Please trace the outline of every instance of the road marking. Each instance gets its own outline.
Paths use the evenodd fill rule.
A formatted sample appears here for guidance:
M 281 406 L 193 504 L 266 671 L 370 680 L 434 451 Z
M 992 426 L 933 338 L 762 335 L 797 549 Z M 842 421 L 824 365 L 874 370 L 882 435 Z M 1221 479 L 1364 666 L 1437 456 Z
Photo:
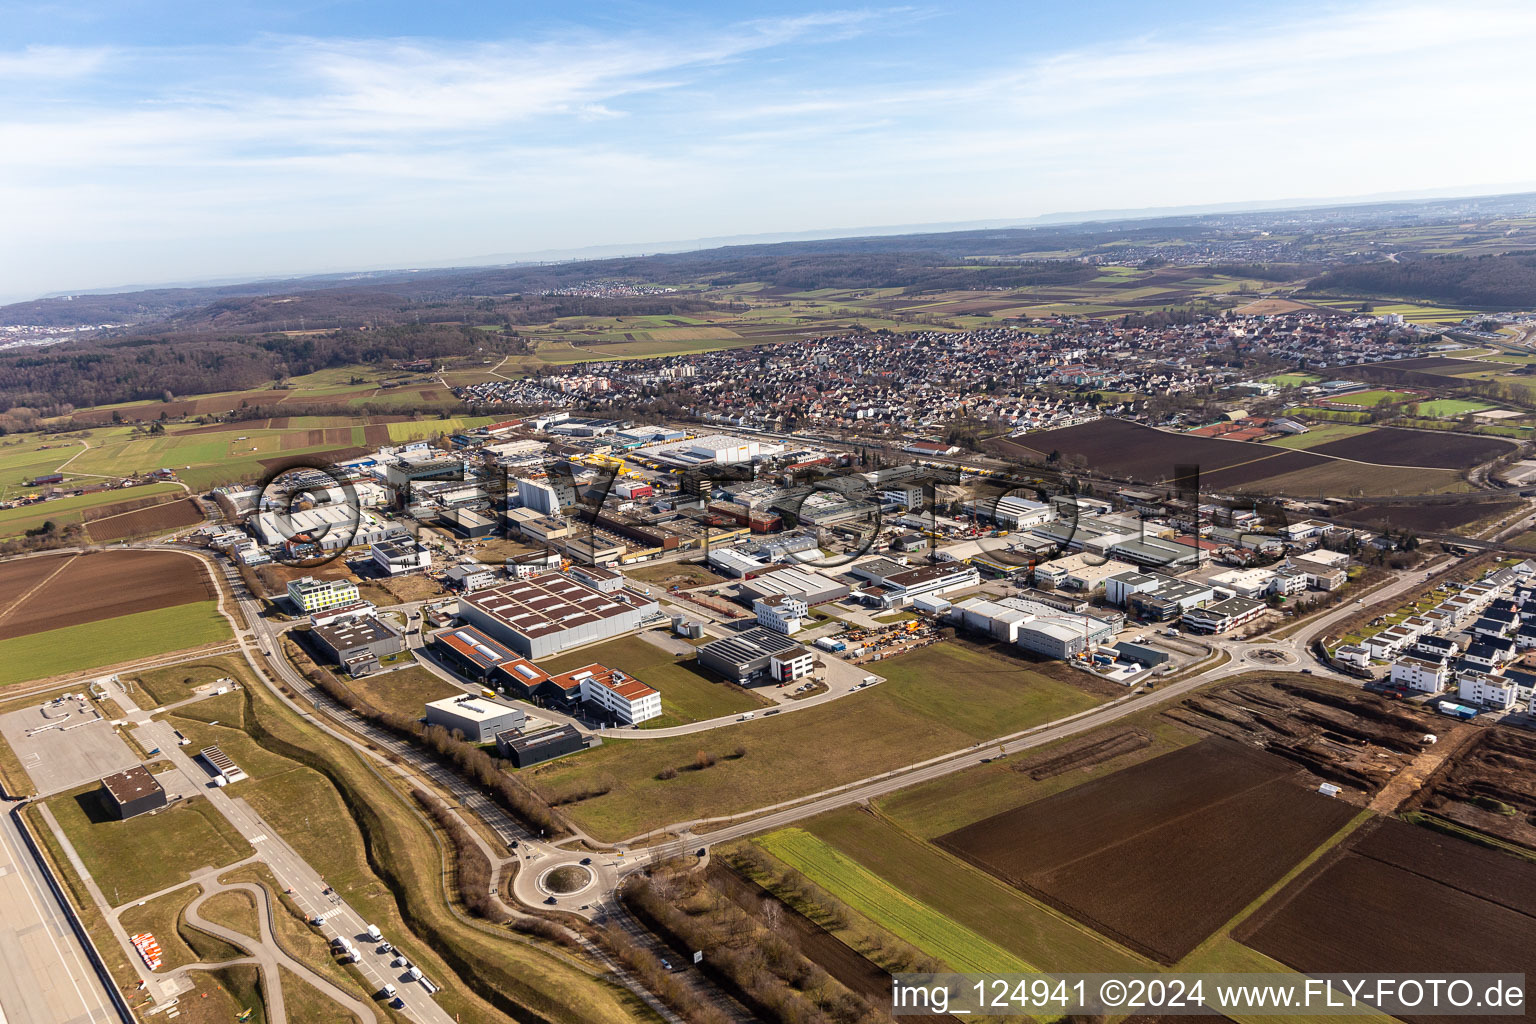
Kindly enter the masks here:
M 49 927 L 45 929 L 61 965 L 65 966 L 70 982 L 76 993 L 87 1016 L 92 1016 L 92 1008 L 78 982 L 74 973 L 68 970 L 68 960 L 55 935 L 53 928 Z M 25 872 L 18 872 L 29 902 L 32 906 L 40 922 L 47 924 L 48 920 L 34 893 L 31 878 L 26 877 Z M 0 845 L 3 849 L 7 860 L 13 865 L 20 867 L 20 862 L 12 845 L 4 833 L 4 829 L 0 827 Z M 105 1017 L 109 1019 L 106 1009 L 98 997 L 97 1008 Z M 71 953 L 78 967 L 85 968 L 71 949 Z M 66 907 L 64 913 L 69 913 Z M 1 1018 L 4 1011 L 0 1011 Z

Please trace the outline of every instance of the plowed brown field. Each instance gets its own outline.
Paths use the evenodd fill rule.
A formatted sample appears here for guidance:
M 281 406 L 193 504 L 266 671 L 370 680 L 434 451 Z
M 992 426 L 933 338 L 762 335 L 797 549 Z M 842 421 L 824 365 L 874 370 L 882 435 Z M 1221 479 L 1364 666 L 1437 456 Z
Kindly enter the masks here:
M 1060 909 L 1125 946 L 1166 964 L 1177 961 L 1251 902 L 1351 818 L 1357 809 L 1296 785 L 1294 769 L 1281 760 L 1225 740 L 1210 739 L 970 825 L 936 839 L 937 844 L 978 867 Z
M 170 552 L 123 550 L 93 552 L 83 555 L 61 554 L 9 563 L 0 568 L 0 640 L 179 604 L 217 599 L 217 595 L 198 559 Z M 25 572 L 4 572 L 12 565 L 26 565 Z
M 1233 933 L 1239 941 L 1302 972 L 1346 972 L 1397 973 L 1513 972 L 1536 976 L 1536 864 L 1394 819 L 1376 819 L 1304 872 Z M 1471 1017 L 1404 1017 L 1412 1021 L 1466 1021 Z
M 89 522 L 87 530 L 93 541 L 103 543 L 135 537 L 146 536 L 195 525 L 203 521 L 205 514 L 192 498 L 184 498 L 103 518 Z

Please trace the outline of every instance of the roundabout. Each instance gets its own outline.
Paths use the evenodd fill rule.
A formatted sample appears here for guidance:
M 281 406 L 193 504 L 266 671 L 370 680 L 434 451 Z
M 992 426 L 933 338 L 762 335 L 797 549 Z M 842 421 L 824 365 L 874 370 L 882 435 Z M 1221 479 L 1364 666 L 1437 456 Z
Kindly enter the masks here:
M 1246 662 L 1271 667 L 1276 667 L 1296 664 L 1298 657 L 1291 651 L 1271 646 L 1261 646 L 1245 650 L 1242 655 L 1242 660 Z
M 559 897 L 577 894 L 592 886 L 596 880 L 596 874 L 588 867 L 577 864 L 564 864 L 549 869 L 540 874 L 537 881 L 538 888 L 543 892 L 553 896 Z

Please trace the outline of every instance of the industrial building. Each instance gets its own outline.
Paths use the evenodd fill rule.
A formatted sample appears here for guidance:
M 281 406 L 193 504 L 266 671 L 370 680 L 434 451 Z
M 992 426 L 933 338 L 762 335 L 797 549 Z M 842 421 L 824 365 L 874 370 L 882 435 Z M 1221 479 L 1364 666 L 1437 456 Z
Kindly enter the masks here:
M 780 594 L 757 598 L 752 605 L 759 625 L 787 635 L 797 633 L 802 625 L 802 621 L 808 613 L 807 604 L 800 599 L 786 595 Z
M 575 495 L 569 492 L 569 488 L 564 486 L 557 487 L 556 482 L 525 479 L 519 478 L 517 482 L 518 500 L 522 507 L 539 513 L 545 516 L 556 516 L 563 506 L 575 504 Z
M 550 656 L 570 648 L 607 639 L 632 631 L 659 611 L 655 598 L 625 588 L 605 593 L 560 573 L 515 580 L 462 596 L 459 601 L 460 618 L 525 657 L 535 659 Z
M 1010 530 L 1028 529 L 1054 521 L 1057 517 L 1057 510 L 1052 505 L 1011 494 L 1007 494 L 992 500 L 967 501 L 965 508 L 973 514 L 991 520 L 1001 527 Z
M 697 650 L 697 658 L 700 665 L 738 683 L 745 684 L 770 671 L 770 663 L 775 655 L 801 648 L 796 642 L 781 634 L 762 627 L 755 627 L 735 635 L 700 646 Z
M 872 580 L 873 585 L 864 589 L 865 600 L 885 608 L 897 608 L 906 606 L 919 596 L 936 596 L 980 584 L 980 575 L 975 567 L 965 563 L 943 562 L 914 568 L 902 567 L 896 572 L 888 572 L 882 569 L 868 570 L 867 565 L 853 567 L 852 573 Z
M 370 543 L 389 529 L 388 524 L 348 503 L 322 505 L 306 509 L 262 511 L 250 519 L 250 526 L 260 544 L 266 546 L 277 545 L 304 538 L 316 544 L 324 551 L 339 551 L 351 546 Z
M 426 704 L 426 720 L 429 725 L 439 725 L 451 730 L 461 732 L 467 740 L 477 743 L 491 742 L 498 733 L 522 728 L 526 720 L 525 712 L 519 708 L 482 697 L 467 694 L 462 696 L 443 698 Z
M 1078 553 L 1035 566 L 1035 581 L 1067 589 L 1090 592 L 1107 583 L 1109 579 L 1134 569 L 1131 564 L 1086 553 Z
M 1010 598 L 998 602 L 974 598 L 955 605 L 950 611 L 950 617 L 967 628 L 1052 658 L 1065 659 L 1088 652 L 1109 641 L 1114 635 L 1116 624 L 1090 615 L 1070 613 L 1038 602 Z
M 298 610 L 306 614 L 360 602 L 360 596 L 356 584 L 347 580 L 319 580 L 308 576 L 287 582 L 287 596 Z
M 1232 597 L 1203 607 L 1186 610 L 1182 616 L 1182 621 L 1186 627 L 1197 633 L 1223 633 L 1256 619 L 1265 612 L 1266 606 L 1263 602 L 1237 597 Z
M 403 452 L 385 465 L 385 481 L 404 497 L 408 496 L 411 484 L 419 480 L 444 479 L 464 479 L 465 460 L 428 448 Z
M 815 655 L 811 650 L 803 646 L 797 646 L 776 653 L 770 656 L 768 671 L 769 677 L 777 681 L 781 686 L 793 681 L 809 676 L 813 672 L 815 664 Z
M 464 592 L 470 592 L 494 585 L 497 578 L 493 569 L 480 563 L 462 563 L 451 567 L 445 573 L 448 584 Z
M 337 664 L 341 666 L 354 678 L 380 669 L 380 659 L 399 653 L 404 649 L 404 641 L 400 633 L 386 622 L 374 616 L 346 620 L 330 625 L 315 627 L 310 634 L 318 646 Z
M 778 454 L 783 446 L 725 434 L 714 434 L 655 446 L 645 449 L 644 456 L 667 465 L 686 468 L 708 465 L 726 465 L 752 461 L 756 457 Z
M 143 765 L 136 765 L 122 772 L 101 779 L 103 803 L 109 815 L 119 820 L 123 820 L 167 806 L 167 796 L 162 786 Z
M 407 533 L 392 533 L 370 545 L 370 558 L 381 571 L 390 576 L 402 575 L 427 568 L 431 565 L 432 558 L 429 549 Z
M 634 725 L 662 715 L 661 697 L 658 691 L 621 671 L 598 664 L 590 664 L 574 671 L 571 677 L 578 683 L 581 699 L 607 717 L 611 717 L 623 725 Z
M 791 566 L 756 575 L 743 584 L 740 593 L 745 600 L 777 596 L 785 596 L 798 600 L 811 607 L 845 598 L 851 593 L 848 586 L 814 570 Z
M 484 683 L 491 679 L 498 666 L 518 659 L 515 653 L 477 629 L 467 625 L 439 631 L 432 636 L 431 642 L 435 651 L 456 670 L 474 681 Z
M 495 529 L 495 520 L 484 513 L 469 509 L 458 508 L 443 512 L 438 518 L 440 522 L 459 536 L 469 539 L 480 539 L 491 535 Z
M 541 699 L 565 700 L 571 693 L 566 687 L 550 683 L 551 675 L 527 659 L 515 656 L 496 667 L 492 677 L 494 685 L 509 695 L 530 700 Z
M 585 749 L 585 743 L 579 731 L 573 726 L 566 724 L 533 732 L 509 731 L 498 733 L 495 739 L 499 756 L 511 762 L 518 768 L 526 767 Z

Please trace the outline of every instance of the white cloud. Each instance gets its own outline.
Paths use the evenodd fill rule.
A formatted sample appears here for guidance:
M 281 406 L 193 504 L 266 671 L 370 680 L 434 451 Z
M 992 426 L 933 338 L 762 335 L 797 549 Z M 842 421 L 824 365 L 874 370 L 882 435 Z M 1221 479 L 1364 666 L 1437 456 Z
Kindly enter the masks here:
M 665 34 L 585 32 L 468 44 L 419 39 L 322 39 L 273 35 L 233 46 L 102 50 L 31 49 L 1 55 L 0 196 L 17 260 L 7 290 L 51 289 L 145 278 L 142 262 L 111 254 L 137 245 L 188 258 L 154 277 L 376 265 L 387 251 L 406 263 L 498 252 L 837 226 L 1001 218 L 1062 210 L 1376 193 L 1521 178 L 1536 150 L 1521 124 L 1536 95 L 1526 56 L 1536 45 L 1536 7 L 1466 2 L 1455 7 L 1379 5 L 1256 22 L 1170 27 L 1166 33 L 1116 41 L 1099 25 L 1100 45 L 972 65 L 891 59 L 882 32 L 944 17 L 904 8 L 825 13 Z M 253 239 L 283 237 L 270 255 Z M 211 266 L 208 245 L 226 254 Z
M 0 53 L 0 80 L 62 80 L 82 78 L 94 74 L 106 64 L 111 51 L 104 47 L 82 48 L 47 46 L 31 46 L 18 51 Z

